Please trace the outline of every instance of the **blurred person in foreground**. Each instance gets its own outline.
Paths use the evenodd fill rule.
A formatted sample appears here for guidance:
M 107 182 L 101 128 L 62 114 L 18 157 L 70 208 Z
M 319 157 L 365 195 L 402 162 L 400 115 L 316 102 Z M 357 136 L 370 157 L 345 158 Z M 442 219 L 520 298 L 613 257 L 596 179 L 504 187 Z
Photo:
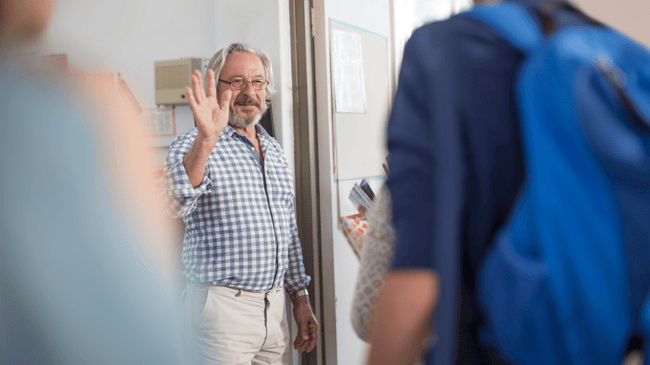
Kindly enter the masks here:
M 0 364 L 180 364 L 180 347 L 171 292 L 171 248 L 162 215 L 156 207 L 153 176 L 148 176 L 152 166 L 144 141 L 135 126 L 136 111 L 116 88 L 99 80 L 91 82 L 79 73 L 74 77 L 54 73 L 16 56 L 22 44 L 40 38 L 52 13 L 53 1 L 29 0 L 0 0 L 0 167 L 0 330 Z
M 411 364 L 422 351 L 423 340 L 430 334 L 435 315 L 436 342 L 429 350 L 427 364 L 482 364 L 501 363 L 495 350 L 480 345 L 479 334 L 485 320 L 478 306 L 476 295 L 476 274 L 483 253 L 506 220 L 523 178 L 522 148 L 514 87 L 515 76 L 524 56 L 488 26 L 461 14 L 444 21 L 425 25 L 414 32 L 405 49 L 398 88 L 388 128 L 388 147 L 391 155 L 388 185 L 393 198 L 393 209 L 397 243 L 393 267 L 387 279 L 375 313 L 369 364 Z M 584 19 L 569 11 L 561 14 L 569 24 L 583 24 Z M 523 5 L 533 10 L 550 1 L 534 0 L 516 0 Z
M 293 345 L 300 352 L 314 350 L 318 336 L 318 325 L 309 304 L 307 289 L 310 279 L 305 273 L 295 218 L 293 176 L 280 145 L 258 123 L 263 113 L 267 110 L 273 88 L 273 76 L 270 59 L 262 50 L 234 42 L 216 53 L 208 65 L 205 89 L 198 70 L 192 77 L 192 88 L 187 88 L 189 102 L 197 127 L 178 137 L 170 146 L 164 176 L 167 202 L 174 215 L 183 217 L 186 229 L 182 256 L 187 283 L 184 301 L 193 332 L 188 337 L 188 348 L 198 356 L 196 363 L 223 364 L 288 364 L 291 341 L 289 337 L 285 290 L 290 296 L 298 329 Z

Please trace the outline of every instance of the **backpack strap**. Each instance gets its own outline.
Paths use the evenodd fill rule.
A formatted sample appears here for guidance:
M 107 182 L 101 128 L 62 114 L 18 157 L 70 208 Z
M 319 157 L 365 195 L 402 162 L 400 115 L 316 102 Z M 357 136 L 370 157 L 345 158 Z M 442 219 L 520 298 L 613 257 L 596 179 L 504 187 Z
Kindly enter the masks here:
M 543 33 L 547 36 L 560 29 L 563 27 L 563 21 L 560 19 L 556 19 L 555 14 L 558 11 L 570 12 L 580 16 L 584 24 L 602 28 L 607 28 L 607 26 L 586 14 L 568 2 L 560 1 L 548 1 L 543 3 L 539 7 L 534 9 L 536 14 L 540 20 Z
M 486 25 L 495 31 L 507 41 L 523 53 L 527 53 L 537 47 L 543 40 L 543 35 L 536 19 L 526 7 L 518 3 L 509 1 L 500 3 L 496 5 L 480 5 L 464 14 Z

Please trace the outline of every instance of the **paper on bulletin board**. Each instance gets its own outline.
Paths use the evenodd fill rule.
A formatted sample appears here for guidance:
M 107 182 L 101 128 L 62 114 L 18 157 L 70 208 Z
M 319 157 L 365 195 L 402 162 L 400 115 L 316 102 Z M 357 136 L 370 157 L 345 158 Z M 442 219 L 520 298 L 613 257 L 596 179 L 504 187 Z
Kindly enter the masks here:
M 366 113 L 366 95 L 362 53 L 362 42 L 359 34 L 336 29 L 331 29 L 331 53 L 336 112 L 341 113 Z
M 175 119 L 175 108 L 154 108 L 152 109 L 144 109 L 139 118 L 143 128 L 146 134 L 152 136 L 176 136 Z
M 334 153 L 334 168 L 335 178 L 340 181 L 361 178 L 366 178 L 384 175 L 383 164 L 387 155 L 385 135 L 385 129 L 388 116 L 390 97 L 390 74 L 388 44 L 387 37 L 339 21 L 334 19 L 330 19 L 330 35 L 337 31 L 354 34 L 361 38 L 362 66 L 363 72 L 359 71 L 358 75 L 365 74 L 364 83 L 366 112 L 362 114 L 354 113 L 340 113 L 336 111 L 336 98 L 335 87 L 332 86 L 332 125 Z M 334 83 L 334 72 L 332 68 L 332 84 Z

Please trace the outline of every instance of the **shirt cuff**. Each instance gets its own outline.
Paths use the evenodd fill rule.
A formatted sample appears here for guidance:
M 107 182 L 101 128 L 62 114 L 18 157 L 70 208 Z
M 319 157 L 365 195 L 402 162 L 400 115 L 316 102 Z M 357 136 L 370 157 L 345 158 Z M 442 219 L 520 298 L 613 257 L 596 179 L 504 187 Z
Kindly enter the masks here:
M 310 284 L 311 278 L 310 276 L 305 274 L 305 275 L 300 278 L 296 280 L 292 280 L 289 278 L 285 277 L 285 289 L 288 294 L 290 294 L 299 290 L 305 288 Z
M 212 189 L 212 182 L 209 176 L 209 166 L 206 165 L 203 176 L 203 180 L 199 186 L 193 187 L 190 181 L 182 160 L 171 166 L 169 176 L 174 194 L 179 198 L 190 198 L 197 197 Z

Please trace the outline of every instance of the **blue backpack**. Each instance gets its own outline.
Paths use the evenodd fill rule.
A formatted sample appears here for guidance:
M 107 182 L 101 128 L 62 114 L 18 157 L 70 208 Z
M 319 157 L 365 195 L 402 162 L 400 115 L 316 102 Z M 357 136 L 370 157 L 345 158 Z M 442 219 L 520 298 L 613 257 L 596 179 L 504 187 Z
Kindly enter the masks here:
M 498 5 L 478 6 L 467 15 L 487 25 L 525 54 L 515 84 L 525 165 L 525 174 L 521 189 L 508 219 L 485 254 L 478 273 L 478 302 L 487 320 L 481 339 L 483 345 L 496 348 L 503 358 L 516 364 L 619 364 L 626 355 L 631 339 L 650 339 L 650 306 L 647 299 L 650 276 L 650 55 L 646 49 L 619 33 L 602 25 L 588 24 L 561 28 L 549 35 L 533 15 L 532 10 L 514 2 L 504 2 Z M 543 13 L 550 22 L 557 10 L 579 12 L 565 2 L 548 2 Z

